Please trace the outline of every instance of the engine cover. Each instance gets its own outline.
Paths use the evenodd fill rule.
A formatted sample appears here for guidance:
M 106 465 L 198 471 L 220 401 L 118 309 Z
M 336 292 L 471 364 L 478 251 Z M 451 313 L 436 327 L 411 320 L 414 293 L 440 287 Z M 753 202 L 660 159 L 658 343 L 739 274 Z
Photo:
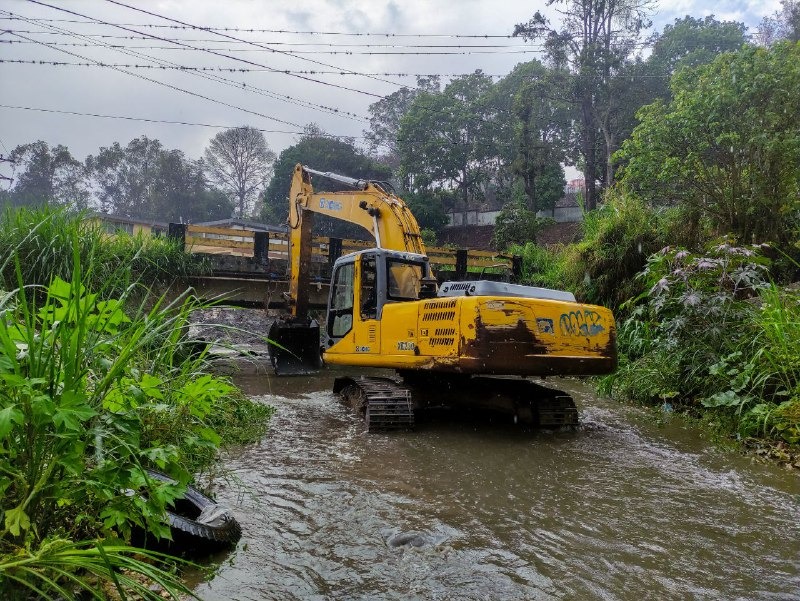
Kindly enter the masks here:
M 446 281 L 439 286 L 438 297 L 470 296 L 522 297 L 554 300 L 570 302 L 575 302 L 575 296 L 570 292 L 537 287 L 484 280 L 477 281 Z

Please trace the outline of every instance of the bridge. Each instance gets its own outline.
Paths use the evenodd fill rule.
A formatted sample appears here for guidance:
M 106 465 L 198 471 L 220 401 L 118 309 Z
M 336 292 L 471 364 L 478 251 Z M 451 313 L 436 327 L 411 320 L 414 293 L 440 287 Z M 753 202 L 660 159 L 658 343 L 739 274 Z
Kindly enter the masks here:
M 176 240 L 186 251 L 203 256 L 211 264 L 211 272 L 207 275 L 189 277 L 187 282 L 201 298 L 210 299 L 224 298 L 226 303 L 267 308 L 278 307 L 284 304 L 284 293 L 288 291 L 288 233 L 170 223 L 167 236 Z M 521 270 L 521 258 L 484 251 L 438 247 L 427 248 L 431 265 L 439 280 L 491 279 L 495 280 L 514 279 Z M 373 242 L 317 236 L 313 238 L 312 257 L 312 285 L 310 302 L 313 307 L 326 307 L 331 269 L 335 260 L 344 254 L 373 247 Z

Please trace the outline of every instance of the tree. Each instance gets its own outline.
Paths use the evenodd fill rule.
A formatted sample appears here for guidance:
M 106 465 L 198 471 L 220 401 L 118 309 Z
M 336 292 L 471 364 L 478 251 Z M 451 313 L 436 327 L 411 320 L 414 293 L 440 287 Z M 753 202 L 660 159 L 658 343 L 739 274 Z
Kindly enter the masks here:
M 700 19 L 687 16 L 665 26 L 662 32 L 652 37 L 653 50 L 646 62 L 646 76 L 643 87 L 649 88 L 650 96 L 645 105 L 660 97 L 666 101 L 670 99 L 669 81 L 671 76 L 681 68 L 686 67 L 692 68 L 712 62 L 720 53 L 738 51 L 747 41 L 745 36 L 746 26 L 742 23 L 731 21 L 719 22 L 713 15 Z
M 399 166 L 399 157 L 398 138 L 401 119 L 407 112 L 416 96 L 422 92 L 434 93 L 439 91 L 439 76 L 429 77 L 417 76 L 417 88 L 403 87 L 369 106 L 370 120 L 370 129 L 365 131 L 364 135 L 369 145 L 370 153 L 374 156 L 380 157 L 381 161 L 394 167 Z
M 10 193 L 12 204 L 33 206 L 53 203 L 82 210 L 87 208 L 90 196 L 87 184 L 87 175 L 83 164 L 72 156 L 66 146 L 60 145 L 50 148 L 46 142 L 39 141 L 18 146 L 12 151 L 9 157 L 21 170 Z
M 408 192 L 403 194 L 403 199 L 411 211 L 422 230 L 429 230 L 438 235 L 448 223 L 448 218 L 443 208 L 443 200 L 440 193 L 432 192 L 424 192 L 416 193 Z
M 513 35 L 529 40 L 544 40 L 549 58 L 554 67 L 568 69 L 573 76 L 568 90 L 570 99 L 580 107 L 580 153 L 583 160 L 587 210 L 595 208 L 597 200 L 596 180 L 599 176 L 607 186 L 614 180 L 610 157 L 614 149 L 613 113 L 617 110 L 618 100 L 612 92 L 610 84 L 613 77 L 619 73 L 634 50 L 641 31 L 648 26 L 652 0 L 547 0 L 547 6 L 561 5 L 562 22 L 559 28 L 553 26 L 541 12 L 537 11 L 529 22 L 516 25 Z M 606 160 L 602 167 L 598 157 L 598 132 L 604 137 Z
M 131 217 L 146 218 L 155 218 L 156 208 L 155 198 L 157 191 L 156 183 L 160 159 L 163 149 L 160 141 L 143 136 L 133 139 L 124 149 L 117 141 L 109 147 L 101 147 L 97 155 L 87 157 L 86 164 L 91 173 L 101 210 Z
M 176 222 L 203 221 L 230 217 L 233 211 L 233 205 L 222 192 L 210 186 L 205 177 L 205 166 L 202 161 L 193 162 L 187 159 L 182 151 L 164 149 L 158 140 L 141 137 L 133 140 L 124 148 L 118 143 L 100 149 L 98 155 L 87 157 L 87 166 L 90 171 L 101 210 L 137 218 Z
M 625 163 L 621 184 L 651 202 L 659 204 L 680 204 L 699 217 L 710 220 L 722 234 L 733 233 L 740 242 L 767 241 L 789 244 L 797 234 L 800 217 L 800 96 L 796 92 L 800 83 L 800 44 L 781 43 L 768 50 L 749 46 L 737 52 L 721 55 L 710 64 L 677 72 L 671 83 L 673 99 L 667 104 L 660 100 L 640 110 L 641 122 L 617 156 Z
M 152 200 L 153 208 L 153 216 L 165 221 L 174 222 L 191 222 L 215 220 L 228 218 L 233 214 L 234 206 L 228 197 L 219 189 L 209 186 L 205 176 L 205 166 L 202 160 L 194 162 L 187 160 L 183 152 L 176 150 L 162 151 L 155 177 L 154 196 Z
M 399 146 L 401 157 L 401 177 L 412 193 L 439 189 L 456 190 L 463 210 L 467 211 L 470 201 L 483 197 L 483 186 L 492 179 L 493 172 L 497 167 L 498 152 L 494 110 L 490 96 L 493 80 L 479 70 L 472 74 L 455 79 L 440 93 L 422 93 L 417 96 L 401 122 L 399 136 Z
M 316 170 L 336 173 L 357 179 L 388 180 L 392 171 L 386 166 L 375 161 L 357 149 L 352 140 L 335 138 L 325 134 L 320 128 L 313 124 L 305 128 L 305 132 L 298 143 L 283 150 L 275 163 L 274 174 L 264 193 L 260 214 L 262 222 L 275 224 L 284 223 L 288 217 L 288 195 L 295 165 L 301 163 Z M 339 221 L 320 217 L 317 221 L 318 231 L 342 237 L 362 234 L 360 228 L 354 229 Z M 332 180 L 316 179 L 314 185 L 316 190 L 336 191 L 348 188 L 344 185 Z
M 661 98 L 668 103 L 671 97 L 669 83 L 671 76 L 683 67 L 692 68 L 712 61 L 721 53 L 738 51 L 746 42 L 744 24 L 731 21 L 721 22 L 710 16 L 700 19 L 687 16 L 665 26 L 662 32 L 651 36 L 652 52 L 645 61 L 639 58 L 624 65 L 618 74 L 611 82 L 611 97 L 616 99 L 617 110 L 612 113 L 610 124 L 616 141 L 621 142 L 629 137 L 637 123 L 636 113 L 641 107 Z M 613 165 L 606 169 L 613 170 Z
M 764 17 L 759 25 L 756 36 L 760 44 L 766 47 L 769 47 L 782 40 L 787 40 L 792 42 L 796 42 L 800 41 L 800 0 L 781 0 L 781 10 L 777 11 L 771 16 Z
M 504 206 L 497 218 L 495 224 L 492 241 L 496 249 L 504 250 L 513 244 L 525 244 L 529 242 L 535 242 L 537 232 L 542 225 L 534 212 L 526 208 L 523 202 L 513 200 Z
M 571 105 L 558 98 L 557 90 L 564 83 L 564 74 L 547 69 L 538 60 L 517 66 L 509 76 L 497 84 L 496 88 L 502 89 L 507 84 L 506 80 L 516 81 L 512 103 L 507 112 L 513 118 L 511 132 L 506 136 L 512 143 L 511 171 L 522 183 L 526 208 L 535 215 L 539 210 L 552 208 L 563 195 L 565 183 L 562 164 L 566 159 L 571 138 L 570 131 L 574 117 Z
M 209 177 L 214 182 L 235 201 L 237 215 L 242 218 L 252 213 L 255 200 L 271 175 L 275 155 L 270 149 L 262 132 L 251 127 L 244 126 L 237 128 L 229 129 L 219 133 L 212 139 L 204 154 Z

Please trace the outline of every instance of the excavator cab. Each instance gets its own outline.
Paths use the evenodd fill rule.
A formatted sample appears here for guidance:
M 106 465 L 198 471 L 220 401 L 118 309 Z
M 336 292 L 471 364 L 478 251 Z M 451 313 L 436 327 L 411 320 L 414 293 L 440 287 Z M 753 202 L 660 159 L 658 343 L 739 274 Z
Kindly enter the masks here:
M 277 375 L 301 375 L 315 373 L 322 365 L 320 351 L 332 347 L 344 339 L 349 339 L 358 353 L 370 354 L 377 353 L 376 334 L 386 304 L 414 301 L 434 296 L 438 293 L 427 255 L 374 248 L 346 255 L 336 260 L 332 272 L 325 329 L 325 344 L 320 349 L 320 330 L 317 321 L 306 318 L 292 318 L 275 321 L 268 336 L 272 342 L 271 359 Z
M 354 332 L 356 341 L 370 342 L 370 331 L 374 331 L 374 322 L 381 320 L 384 307 L 389 303 L 416 301 L 436 294 L 436 281 L 432 274 L 427 256 L 414 253 L 393 251 L 375 248 L 350 254 L 337 260 L 333 268 L 326 323 L 327 347 L 331 347 Z M 362 334 L 361 325 L 373 321 L 372 329 Z M 367 349 L 367 344 L 357 344 L 361 350 Z

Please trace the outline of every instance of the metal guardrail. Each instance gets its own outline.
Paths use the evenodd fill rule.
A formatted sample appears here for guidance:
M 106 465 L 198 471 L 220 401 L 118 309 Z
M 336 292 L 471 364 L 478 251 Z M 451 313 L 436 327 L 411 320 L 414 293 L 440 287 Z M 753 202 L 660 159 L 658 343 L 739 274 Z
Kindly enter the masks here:
M 169 224 L 169 236 L 182 242 L 184 249 L 194 253 L 250 258 L 259 264 L 266 265 L 271 261 L 288 261 L 288 235 L 280 232 L 268 232 L 184 224 Z M 521 266 L 520 258 L 487 251 L 441 247 L 428 247 L 427 253 L 434 271 L 454 272 L 454 279 L 466 279 L 468 273 L 509 275 L 513 280 L 519 273 Z M 340 255 L 373 247 L 372 242 L 315 236 L 312 241 L 312 262 L 331 265 Z

